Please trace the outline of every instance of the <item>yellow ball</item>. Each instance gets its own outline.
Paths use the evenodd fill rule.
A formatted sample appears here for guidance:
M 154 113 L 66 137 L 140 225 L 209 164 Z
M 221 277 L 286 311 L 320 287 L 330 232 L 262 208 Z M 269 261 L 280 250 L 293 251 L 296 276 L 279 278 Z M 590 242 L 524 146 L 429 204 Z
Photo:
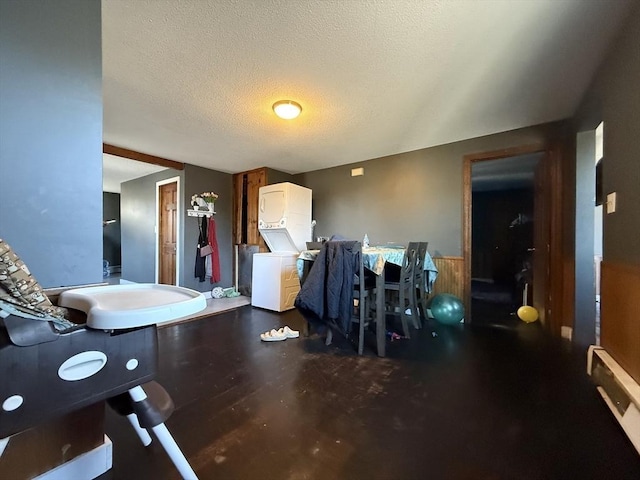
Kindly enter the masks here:
M 527 323 L 535 322 L 538 318 L 538 314 L 537 310 L 533 307 L 524 305 L 520 307 L 517 311 L 518 317 L 523 321 Z

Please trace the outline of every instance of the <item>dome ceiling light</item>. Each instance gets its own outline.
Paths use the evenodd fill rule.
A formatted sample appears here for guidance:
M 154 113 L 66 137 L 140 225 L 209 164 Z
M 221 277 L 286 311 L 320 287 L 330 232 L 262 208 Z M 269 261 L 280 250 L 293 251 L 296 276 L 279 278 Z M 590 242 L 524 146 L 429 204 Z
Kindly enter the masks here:
M 282 100 L 273 104 L 273 109 L 276 115 L 281 118 L 288 120 L 293 119 L 299 116 L 302 110 L 301 105 L 294 101 L 290 100 Z

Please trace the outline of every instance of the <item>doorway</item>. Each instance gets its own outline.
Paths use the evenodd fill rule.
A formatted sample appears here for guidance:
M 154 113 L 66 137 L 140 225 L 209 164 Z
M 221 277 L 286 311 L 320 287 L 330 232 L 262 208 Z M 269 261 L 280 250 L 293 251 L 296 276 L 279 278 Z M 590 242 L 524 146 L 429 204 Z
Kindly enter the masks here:
M 602 175 L 604 156 L 604 124 L 601 122 L 595 130 L 595 178 L 596 198 L 594 214 L 594 266 L 595 288 L 595 344 L 600 346 L 600 295 L 601 273 L 601 265 L 603 257 L 603 215 L 604 193 Z
M 493 254 L 507 265 L 507 258 L 515 259 L 499 276 L 503 284 L 513 287 L 509 295 L 504 295 L 503 300 L 513 300 L 513 308 L 526 302 L 537 309 L 541 323 L 554 334 L 560 334 L 560 315 L 552 319 L 553 301 L 561 308 L 562 292 L 562 273 L 554 263 L 561 266 L 561 218 L 560 157 L 559 148 L 547 148 L 543 145 L 531 145 L 491 152 L 468 155 L 464 157 L 463 214 L 463 233 L 464 273 L 466 322 L 475 322 L 472 304 L 472 291 L 473 265 L 483 261 L 474 259 L 472 246 L 473 212 L 472 170 L 475 165 L 502 159 L 508 164 L 511 157 L 516 164 L 521 161 L 531 162 L 527 174 L 528 189 L 533 191 L 532 216 L 517 213 L 509 221 L 505 236 L 516 236 L 515 229 L 534 232 L 532 245 L 527 232 L 518 242 L 525 251 L 511 254 Z M 521 270 L 507 283 L 505 278 L 519 266 Z M 492 181 L 499 181 L 502 175 L 495 173 L 486 176 Z M 507 209 L 504 205 L 490 213 L 496 217 L 501 208 Z M 495 164 L 499 172 L 502 164 Z M 492 166 L 489 162 L 486 169 L 491 170 Z M 526 297 L 524 290 L 525 283 L 527 287 Z M 502 198 L 501 202 L 509 201 Z M 526 208 L 526 202 L 521 205 Z
M 576 174 L 575 179 L 576 191 L 575 214 L 575 319 L 572 335 L 575 342 L 585 346 L 600 343 L 599 295 L 600 291 L 600 267 L 602 259 L 603 237 L 603 222 L 607 204 L 602 183 L 602 171 L 604 162 L 603 149 L 604 128 L 602 122 L 596 129 L 578 132 L 576 136 Z
M 179 177 L 174 177 L 156 183 L 157 229 L 156 254 L 156 283 L 172 285 L 177 285 L 179 266 L 179 258 L 177 254 L 180 250 L 178 233 L 180 186 Z
M 522 304 L 531 304 L 532 299 L 533 247 L 535 172 L 543 152 L 476 162 L 471 167 L 472 236 L 471 243 L 471 314 L 474 324 L 497 324 L 503 326 L 517 324 L 518 320 L 515 313 Z
M 155 165 L 108 153 L 103 153 L 103 276 L 105 282 L 116 284 L 121 283 L 129 283 L 133 280 L 149 282 L 153 281 L 153 269 L 146 279 L 134 279 L 121 273 L 128 268 L 129 272 L 140 270 L 138 265 L 123 265 L 126 261 L 127 255 L 123 255 L 123 250 L 131 249 L 132 235 L 126 235 L 127 227 L 122 225 L 122 220 L 131 217 L 131 213 L 126 211 L 126 200 L 125 203 L 125 211 L 122 211 L 123 200 L 122 195 L 122 185 L 133 180 L 140 179 L 157 173 L 166 170 L 166 167 Z M 153 236 L 150 237 L 149 243 L 139 250 L 153 251 Z

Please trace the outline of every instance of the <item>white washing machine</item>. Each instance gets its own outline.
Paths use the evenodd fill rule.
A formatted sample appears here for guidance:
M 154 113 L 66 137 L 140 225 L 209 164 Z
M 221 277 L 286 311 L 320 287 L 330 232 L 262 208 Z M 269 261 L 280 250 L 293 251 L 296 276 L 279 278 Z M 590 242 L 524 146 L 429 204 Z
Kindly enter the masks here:
M 300 289 L 300 283 L 297 272 L 296 263 L 299 253 L 277 252 L 275 253 L 256 253 L 253 257 L 252 286 L 252 305 L 258 307 L 280 312 L 294 308 L 294 301 Z
M 311 240 L 311 202 L 312 190 L 288 182 L 261 187 L 259 191 L 259 201 L 258 228 L 271 252 L 254 254 L 252 272 L 252 305 L 258 307 L 280 312 L 294 308 L 294 302 L 300 287 L 296 264 L 300 251 L 306 249 L 306 242 Z

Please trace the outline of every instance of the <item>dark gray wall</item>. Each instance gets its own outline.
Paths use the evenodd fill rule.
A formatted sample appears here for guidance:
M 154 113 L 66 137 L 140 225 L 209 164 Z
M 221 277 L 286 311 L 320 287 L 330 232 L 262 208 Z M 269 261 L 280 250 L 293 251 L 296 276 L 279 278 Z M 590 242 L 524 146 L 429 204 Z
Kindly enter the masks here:
M 121 229 L 120 206 L 120 194 L 107 192 L 103 192 L 103 221 L 113 220 L 117 220 L 113 223 L 103 226 L 103 258 L 109 261 L 110 267 L 121 266 Z
M 213 286 L 229 287 L 233 285 L 232 266 L 233 257 L 231 231 L 232 205 L 232 175 L 191 165 L 186 165 L 183 171 L 168 169 L 158 173 L 123 183 L 121 187 L 122 253 L 122 279 L 142 283 L 155 281 L 156 203 L 156 183 L 173 177 L 180 177 L 181 212 L 179 212 L 181 223 L 177 232 L 181 250 L 178 254 L 180 262 L 178 281 L 179 285 L 201 291 L 210 291 Z M 194 275 L 195 252 L 198 239 L 198 222 L 195 217 L 188 217 L 186 211 L 190 205 L 191 195 L 214 190 L 219 196 L 216 205 L 216 228 L 221 268 L 221 281 L 217 284 L 210 284 L 209 279 L 201 283 Z
M 638 5 L 620 39 L 602 68 L 603 80 L 604 157 L 603 170 L 604 193 L 617 192 L 617 213 L 604 216 L 604 257 L 606 261 L 613 262 L 640 264 L 640 140 L 638 136 L 640 131 L 640 5 Z
M 203 283 L 193 275 L 198 237 L 198 217 L 186 217 L 186 209 L 184 213 L 184 237 L 182 259 L 185 268 L 181 285 L 201 291 L 210 291 L 213 286 L 231 287 L 234 283 L 232 266 L 234 253 L 232 249 L 232 175 L 187 164 L 184 171 L 185 175 L 185 187 L 183 191 L 184 205 L 188 206 L 192 195 L 203 192 L 214 191 L 219 195 L 216 205 L 216 211 L 215 220 L 221 270 L 221 279 L 219 283 L 211 284 L 208 278 Z
M 268 185 L 286 182 L 294 183 L 294 175 L 283 172 L 275 169 L 267 168 L 267 183 Z
M 576 161 L 576 209 L 575 297 L 576 311 L 573 336 L 575 341 L 582 345 L 593 343 L 595 327 L 595 313 L 593 259 L 594 251 L 587 242 L 593 242 L 594 223 L 593 218 L 594 209 L 592 197 L 596 194 L 590 190 L 595 181 L 591 140 L 592 131 L 604 120 L 604 144 L 603 177 L 604 195 L 617 191 L 617 211 L 612 214 L 603 213 L 603 260 L 609 262 L 640 265 L 640 214 L 638 208 L 640 204 L 640 143 L 637 136 L 640 131 L 640 89 L 638 83 L 640 76 L 640 4 L 629 17 L 595 76 L 572 121 L 578 137 Z M 607 328 L 617 328 L 612 324 Z
M 565 133 L 564 123 L 554 123 L 511 131 L 450 144 L 297 175 L 295 181 L 313 190 L 313 218 L 317 220 L 316 236 L 328 236 L 340 234 L 349 238 L 360 239 L 367 233 L 372 244 L 399 243 L 421 240 L 429 241 L 429 251 L 434 256 L 462 256 L 462 223 L 463 155 L 537 143 Z M 350 169 L 364 166 L 364 176 L 350 177 Z
M 155 283 L 156 245 L 156 182 L 175 177 L 180 177 L 181 188 L 184 188 L 184 172 L 168 169 L 157 173 L 126 182 L 121 184 L 121 214 L 122 278 L 126 280 L 141 283 Z M 182 237 L 180 229 L 177 236 Z
M 640 89 L 638 83 L 640 76 L 640 5 L 637 5 L 600 68 L 574 119 L 576 132 L 595 129 L 600 121 L 604 121 L 604 156 L 603 173 L 604 195 L 617 191 L 617 212 L 613 214 L 604 214 L 604 235 L 603 256 L 605 261 L 611 262 L 640 264 L 640 214 L 638 210 L 640 203 L 640 142 L 637 135 L 640 130 Z
M 0 176 L 2 180 L 0 191 L 0 235 L 12 245 L 44 287 L 66 286 L 102 281 L 102 173 L 101 5 L 99 0 L 17 1 L 0 0 Z

